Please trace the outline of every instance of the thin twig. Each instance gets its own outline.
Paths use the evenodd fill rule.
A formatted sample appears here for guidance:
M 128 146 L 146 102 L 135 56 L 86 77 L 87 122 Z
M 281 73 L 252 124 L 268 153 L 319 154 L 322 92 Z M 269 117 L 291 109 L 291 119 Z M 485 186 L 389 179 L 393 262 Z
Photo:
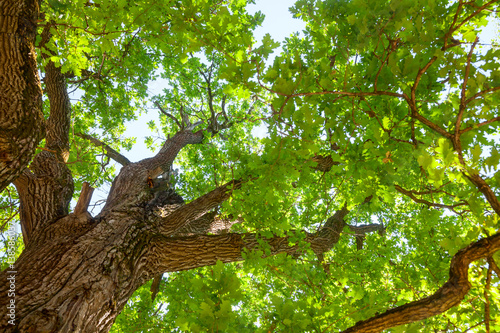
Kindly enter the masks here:
M 476 45 L 480 38 L 476 37 L 475 41 L 471 47 L 467 58 L 467 62 L 466 66 L 465 73 L 462 85 L 460 101 L 459 112 L 457 116 L 455 127 L 455 141 L 458 141 L 460 134 L 460 129 L 461 123 L 466 107 L 466 92 L 467 84 L 469 76 L 473 52 Z
M 484 316 L 485 329 L 486 333 L 490 333 L 490 305 L 489 292 L 491 283 L 492 267 L 491 261 L 491 257 L 488 257 L 488 267 L 485 285 L 484 295 L 485 299 L 484 312 Z
M 87 134 L 81 133 L 75 133 L 74 135 L 84 139 L 86 139 L 93 143 L 95 146 L 102 147 L 106 151 L 106 155 L 122 165 L 125 166 L 131 163 L 130 160 L 103 142 Z
M 421 199 L 417 198 L 412 192 L 404 189 L 400 186 L 399 185 L 395 185 L 395 189 L 399 192 L 407 196 L 413 200 L 414 202 L 424 204 L 430 207 L 445 208 L 449 209 L 454 211 L 454 208 L 461 206 L 467 206 L 468 204 L 464 202 L 452 205 L 448 205 L 431 202 Z
M 180 130 L 182 130 L 183 127 L 177 119 L 171 114 L 167 112 L 161 107 L 157 101 L 154 102 L 154 103 L 159 109 L 162 113 L 172 119 L 176 123 Z

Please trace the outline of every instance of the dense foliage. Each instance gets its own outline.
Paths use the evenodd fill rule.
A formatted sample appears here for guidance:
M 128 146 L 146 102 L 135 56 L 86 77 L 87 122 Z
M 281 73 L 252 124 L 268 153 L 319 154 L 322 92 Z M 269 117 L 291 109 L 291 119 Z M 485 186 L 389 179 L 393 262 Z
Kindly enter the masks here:
M 39 36 L 47 29 L 53 37 L 48 41 L 38 40 L 40 70 L 50 60 L 58 65 L 67 78 L 69 92 L 73 90 L 69 167 L 75 181 L 75 199 L 84 180 L 96 187 L 109 185 L 118 171 L 105 149 L 84 137 L 86 133 L 126 155 L 137 139 L 122 137 L 128 122 L 155 110 L 160 116 L 148 125 L 163 141 L 190 124 L 205 131 L 204 143 L 185 147 L 174 162 L 174 188 L 188 202 L 232 180 L 243 179 L 243 183 L 217 210 L 217 215 L 237 221 L 229 232 L 256 233 L 261 248 L 245 252 L 243 261 L 165 274 L 157 297 L 151 301 L 150 282 L 138 289 L 114 324 L 112 332 L 220 331 L 225 332 L 338 332 L 391 309 L 431 296 L 448 281 L 452 257 L 470 244 L 499 233 L 500 153 L 499 135 L 500 45 L 480 32 L 496 22 L 498 1 L 300 0 L 289 11 L 307 24 L 306 30 L 283 41 L 281 54 L 268 61 L 277 44 L 269 35 L 256 42 L 251 32 L 264 18 L 259 13 L 253 16 L 245 11 L 245 0 L 199 0 L 151 1 L 104 0 L 94 1 L 47 1 L 42 4 Z M 392 332 L 465 332 L 500 331 L 499 251 L 470 264 L 468 277 L 471 287 L 462 302 L 441 314 L 388 330 Z M 331 249 L 324 253 L 315 253 L 305 238 L 323 227 L 330 216 L 347 208 L 344 230 Z M 15 220 L 18 201 L 14 187 L 3 191 L 0 215 L 3 221 Z M 299 248 L 295 255 L 280 254 L 267 257 L 273 250 L 267 240 L 278 235 Z M 160 76 L 165 86 L 162 93 L 152 96 L 147 86 Z M 355 233 L 350 226 L 381 225 L 385 228 Z M 151 136 L 146 141 L 153 150 L 158 142 Z M 49 116 L 49 100 L 44 100 L 44 113 Z

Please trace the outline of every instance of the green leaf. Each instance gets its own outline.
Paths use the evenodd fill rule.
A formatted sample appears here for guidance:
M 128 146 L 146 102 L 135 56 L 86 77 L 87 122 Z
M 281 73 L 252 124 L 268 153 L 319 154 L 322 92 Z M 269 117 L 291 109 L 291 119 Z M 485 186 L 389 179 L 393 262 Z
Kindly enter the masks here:
M 417 159 L 418 163 L 421 165 L 424 170 L 428 170 L 429 166 L 432 164 L 433 160 L 432 156 L 426 152 L 424 151 Z
M 474 146 L 475 147 L 471 150 L 472 158 L 473 162 L 476 163 L 479 161 L 481 153 L 482 153 L 481 148 L 478 144 Z

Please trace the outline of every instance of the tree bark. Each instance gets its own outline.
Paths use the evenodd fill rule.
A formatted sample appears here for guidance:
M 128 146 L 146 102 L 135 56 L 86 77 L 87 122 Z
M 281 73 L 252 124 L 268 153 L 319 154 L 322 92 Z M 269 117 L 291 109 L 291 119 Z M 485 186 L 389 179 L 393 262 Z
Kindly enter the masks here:
M 258 244 L 254 234 L 235 234 L 231 233 L 208 236 L 205 232 L 222 229 L 222 225 L 231 226 L 230 222 L 217 220 L 212 209 L 228 198 L 234 189 L 241 185 L 241 181 L 230 182 L 185 205 L 181 198 L 172 193 L 162 201 L 150 192 L 146 177 L 153 174 L 166 163 L 171 163 L 181 148 L 188 144 L 201 141 L 198 133 L 182 131 L 166 142 L 161 152 L 155 157 L 124 167 L 114 184 L 109 195 L 115 197 L 95 219 L 86 212 L 68 214 L 50 223 L 46 221 L 37 225 L 36 236 L 31 238 L 30 243 L 15 264 L 16 326 L 10 325 L 4 312 L 10 300 L 5 298 L 0 299 L 1 319 L 0 330 L 7 332 L 19 330 L 29 332 L 107 332 L 133 292 L 145 282 L 162 273 L 185 270 L 214 264 L 219 260 L 226 262 L 242 260 L 242 251 L 256 249 Z M 304 235 L 314 251 L 320 253 L 329 250 L 339 240 L 348 210 L 344 207 L 330 218 L 317 234 Z M 296 255 L 298 247 L 289 245 L 288 237 L 275 237 L 267 240 L 271 248 L 271 255 L 283 252 Z M 1 285 L 0 293 L 8 293 L 10 286 Z M 10 274 L 5 270 L 0 275 L 4 282 Z M 369 231 L 381 230 L 384 226 L 378 226 Z M 189 223 L 201 223 L 197 227 Z
M 128 218 L 121 216 L 121 220 L 102 220 L 99 224 L 86 213 L 78 215 L 70 214 L 42 230 L 38 230 L 42 235 L 36 238 L 34 245 L 26 249 L 15 263 L 16 325 L 12 326 L 6 322 L 7 317 L 5 311 L 8 299 L 4 297 L 0 299 L 2 316 L 0 331 L 6 332 L 105 332 L 109 330 L 115 318 L 135 289 L 152 277 L 145 267 L 143 258 L 146 250 L 145 241 L 146 230 L 140 228 Z M 5 296 L 8 291 L 9 286 L 2 284 L 0 290 Z M 6 281 L 8 275 L 5 270 L 1 275 L 2 281 Z
M 45 149 L 34 157 L 29 169 L 24 170 L 23 174 L 14 183 L 19 193 L 21 204 L 20 213 L 24 244 L 29 247 L 36 229 L 46 224 L 50 224 L 69 213 L 69 204 L 74 190 L 73 179 L 70 171 L 65 164 L 69 156 L 69 134 L 71 114 L 71 106 L 66 85 L 66 81 L 61 71 L 52 61 L 48 61 L 45 67 L 45 83 L 50 106 L 50 113 L 46 128 L 46 142 Z M 42 32 L 42 47 L 50 40 L 49 25 Z M 42 57 L 47 58 L 47 54 Z
M 34 0 L 0 1 L 0 85 L 1 89 L 0 110 L 0 192 L 21 174 L 34 155 L 38 142 L 44 137 L 44 118 L 41 110 L 42 104 L 42 91 L 37 69 L 36 55 L 34 46 L 39 8 L 39 2 Z
M 11 291 L 15 293 L 15 298 L 2 297 L 0 301 L 1 315 L 0 331 L 53 332 L 105 332 L 109 330 L 115 318 L 135 290 L 161 271 L 146 266 L 147 244 L 154 234 L 154 229 L 146 218 L 153 207 L 147 203 L 154 200 L 148 181 L 159 176 L 166 167 L 170 165 L 181 149 L 188 144 L 202 142 L 202 132 L 182 131 L 167 141 L 157 156 L 124 167 L 113 184 L 107 204 L 100 216 L 94 219 L 83 209 L 86 205 L 82 203 L 76 213 L 68 214 L 68 204 L 73 191 L 73 183 L 70 172 L 65 164 L 68 122 L 70 112 L 65 83 L 58 68 L 49 64 L 46 69 L 47 80 L 51 81 L 53 93 L 49 94 L 51 116 L 54 120 L 50 122 L 47 144 L 51 149 L 47 148 L 35 157 L 30 170 L 26 170 L 16 183 L 21 200 L 21 222 L 26 249 L 11 268 L 0 273 L 1 281 L 14 281 L 14 284 L 1 284 L 0 291 L 5 295 Z M 15 326 L 8 323 L 7 306 L 15 300 Z M 82 194 L 87 202 L 90 196 Z
M 156 156 L 136 163 L 121 159 L 124 166 L 112 185 L 106 205 L 100 215 L 94 218 L 86 211 L 91 194 L 84 192 L 75 212 L 69 214 L 69 205 L 73 192 L 73 179 L 65 163 L 68 157 L 71 110 L 64 75 L 50 60 L 45 67 L 47 92 L 50 104 L 50 116 L 47 121 L 46 148 L 33 159 L 29 170 L 25 168 L 33 158 L 37 144 L 45 134 L 45 123 L 41 110 L 41 92 L 33 43 L 35 39 L 38 1 L 0 1 L 0 83 L 2 99 L 0 105 L 0 191 L 14 180 L 21 199 L 21 222 L 26 248 L 13 266 L 0 273 L 0 280 L 11 282 L 0 284 L 0 295 L 14 293 L 15 297 L 0 297 L 0 332 L 107 332 L 133 292 L 148 280 L 162 273 L 186 270 L 215 264 L 219 260 L 226 263 L 243 260 L 243 252 L 259 248 L 256 234 L 237 234 L 228 232 L 232 222 L 217 220 L 215 208 L 231 196 L 232 190 L 242 185 L 243 180 L 234 180 L 186 204 L 173 192 L 157 195 L 151 186 L 172 164 L 177 155 L 186 145 L 202 143 L 203 131 L 193 131 L 188 119 L 183 119 L 181 131 L 168 140 Z M 391 327 L 420 320 L 440 313 L 459 303 L 470 288 L 467 273 L 470 262 L 490 256 L 500 248 L 500 238 L 498 234 L 473 244 L 458 253 L 452 260 L 449 281 L 432 296 L 391 310 L 356 324 L 344 332 L 378 332 Z M 360 249 L 365 233 L 384 230 L 383 225 L 349 226 L 344 220 L 349 212 L 346 205 L 330 217 L 319 231 L 313 234 L 303 234 L 305 240 L 319 257 L 338 243 L 345 226 L 354 232 Z M 288 237 L 273 237 L 265 240 L 271 249 L 267 255 L 285 253 L 295 256 L 300 255 L 298 246 L 290 245 Z M 496 212 L 500 212 L 500 206 L 492 191 L 483 180 L 471 175 L 471 180 L 486 197 Z M 336 163 L 330 156 L 313 157 L 316 171 L 328 172 Z M 208 131 L 217 132 L 216 120 L 213 116 Z M 50 36 L 48 27 L 42 37 L 42 44 L 46 43 Z M 109 153 L 120 159 L 119 153 L 106 148 Z M 13 319 L 8 309 L 13 304 L 15 309 Z

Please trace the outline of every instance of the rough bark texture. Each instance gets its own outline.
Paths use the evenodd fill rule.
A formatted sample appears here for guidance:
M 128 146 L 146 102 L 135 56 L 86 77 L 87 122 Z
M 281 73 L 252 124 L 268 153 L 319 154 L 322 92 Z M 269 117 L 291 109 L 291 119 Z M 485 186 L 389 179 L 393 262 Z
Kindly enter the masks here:
M 34 46 L 36 31 L 36 23 L 39 11 L 39 1 L 11 0 L 9 1 L 0 1 L 0 151 L 0 192 L 21 174 L 32 158 L 38 143 L 44 135 L 44 118 L 41 110 L 42 102 L 42 92 L 37 70 L 36 56 Z
M 22 193 L 24 184 L 40 184 L 29 202 L 45 203 L 43 211 L 23 205 L 22 224 L 32 228 L 26 234 L 28 246 L 16 263 L 16 326 L 9 325 L 3 314 L 0 330 L 8 332 L 20 331 L 95 332 L 107 332 L 133 292 L 141 285 L 162 273 L 186 270 L 214 264 L 218 261 L 229 262 L 243 260 L 242 252 L 259 247 L 255 234 L 238 234 L 227 232 L 232 222 L 217 220 L 214 208 L 230 197 L 232 190 L 241 186 L 243 181 L 237 180 L 219 187 L 187 204 L 171 189 L 154 193 L 155 183 L 162 180 L 158 177 L 169 167 L 181 149 L 187 145 L 202 142 L 202 133 L 183 130 L 167 141 L 157 156 L 125 166 L 113 183 L 108 201 L 101 214 L 94 218 L 80 208 L 77 213 L 67 215 L 64 211 L 66 197 L 60 195 L 61 190 L 71 187 L 65 180 L 65 167 L 61 155 L 45 151 L 35 158 L 49 162 L 49 172 L 37 168 L 37 162 L 16 184 Z M 357 324 L 345 332 L 379 332 L 384 329 L 426 318 L 438 314 L 459 303 L 470 287 L 467 277 L 467 268 L 472 261 L 489 256 L 500 247 L 500 236 L 496 235 L 476 243 L 458 253 L 452 261 L 449 281 L 431 297 L 390 310 L 383 314 Z M 359 239 L 369 232 L 384 231 L 383 225 L 348 226 L 344 220 L 349 210 L 345 206 L 330 217 L 318 232 L 305 235 L 305 240 L 311 244 L 311 249 L 320 257 L 337 243 L 346 225 Z M 284 252 L 296 256 L 298 247 L 289 245 L 287 236 L 267 239 L 271 255 Z M 0 299 L 0 309 L 5 309 L 9 299 Z M 7 293 L 9 286 L 0 286 L 0 293 Z M 6 279 L 9 273 L 5 271 L 0 274 L 0 279 Z M 82 202 L 88 200 L 88 194 L 82 193 Z M 214 230 L 219 235 L 206 235 Z
M 50 103 L 50 115 L 47 122 L 46 149 L 60 156 L 66 163 L 69 156 L 69 134 L 71 118 L 71 108 L 70 99 L 67 91 L 66 80 L 60 69 L 51 61 L 49 61 L 45 67 L 45 76 L 44 80 L 46 93 Z M 51 38 L 50 29 L 50 23 L 44 29 L 41 36 L 41 46 L 44 48 Z M 47 53 L 54 54 L 46 49 L 42 53 L 42 57 L 47 61 L 50 57 Z
M 35 243 L 20 256 L 16 263 L 16 309 L 17 325 L 13 327 L 5 323 L 6 316 L 2 315 L 1 332 L 13 332 L 18 329 L 23 332 L 104 332 L 108 331 L 116 316 L 135 289 L 150 278 L 144 266 L 145 238 L 139 235 L 146 235 L 145 230 L 139 228 L 124 216 L 123 220 L 104 220 L 97 224 L 87 213 L 78 215 L 70 215 L 47 227 Z M 5 298 L 1 298 L 2 307 L 6 308 Z M 6 286 L 1 285 L 1 292 L 6 293 Z M 4 273 L 1 278 L 6 278 Z
M 186 218 L 184 223 L 179 223 L 179 233 L 191 233 L 191 236 L 168 237 L 170 230 L 162 227 L 158 233 L 158 227 L 149 223 L 147 216 L 154 214 L 154 207 L 159 207 L 160 202 L 149 194 L 146 186 L 142 197 L 155 204 L 137 205 L 138 201 L 129 196 L 128 202 L 120 201 L 118 210 L 110 206 L 94 220 L 88 213 L 71 214 L 37 230 L 37 237 L 33 239 L 16 263 L 16 280 L 18 329 L 23 331 L 94 332 L 107 332 L 120 311 L 136 288 L 160 273 L 184 270 L 214 264 L 219 260 L 226 262 L 242 260 L 242 252 L 245 248 L 250 250 L 256 248 L 258 244 L 254 234 L 235 234 L 211 235 L 197 234 L 225 222 L 216 221 L 214 212 L 207 213 L 192 222 L 203 221 L 204 228 L 188 228 L 190 219 Z M 332 217 L 320 232 L 306 236 L 314 251 L 321 253 L 338 242 L 344 223 L 343 218 L 348 212 L 345 208 Z M 182 216 L 194 217 L 200 214 L 202 203 L 182 205 L 172 192 L 162 210 L 162 218 L 165 223 L 176 221 L 168 218 L 182 212 Z M 230 191 L 225 184 L 201 198 L 205 205 L 205 210 L 210 210 L 214 203 L 224 201 Z M 271 255 L 283 252 L 295 254 L 298 247 L 289 245 L 287 238 L 276 237 L 268 240 L 271 247 Z M 1 331 L 15 331 L 4 320 L 0 326 Z M 7 299 L 0 301 L 0 308 L 5 308 Z M 0 293 L 7 292 L 8 286 L 1 286 Z M 169 206 L 173 206 L 173 212 L 167 213 Z M 121 192 L 118 186 L 115 191 Z
M 181 149 L 188 145 L 202 143 L 203 131 L 193 131 L 195 125 L 184 119 L 180 131 L 166 142 L 155 157 L 132 163 L 102 143 L 104 148 L 124 165 L 112 186 L 105 206 L 100 214 L 94 218 L 86 211 L 92 190 L 86 187 L 74 212 L 70 214 L 68 207 L 73 191 L 73 180 L 67 164 L 71 110 L 64 76 L 53 63 L 47 62 L 45 80 L 50 107 L 50 116 L 47 122 L 46 148 L 31 161 L 30 169 L 26 169 L 45 130 L 41 110 L 41 93 L 33 48 L 39 4 L 34 1 L 0 1 L 0 183 L 0 190 L 14 180 L 21 199 L 21 222 L 26 248 L 13 267 L 0 273 L 0 281 L 15 277 L 15 327 L 7 322 L 7 306 L 13 298 L 0 297 L 0 332 L 107 332 L 133 292 L 147 281 L 165 272 L 181 271 L 214 264 L 218 261 L 227 262 L 242 260 L 243 251 L 258 248 L 255 234 L 230 233 L 230 226 L 238 221 L 218 220 L 216 208 L 231 196 L 232 190 L 242 186 L 245 180 L 234 180 L 186 204 L 174 191 L 157 185 L 165 180 L 159 176 L 167 172 Z M 470 288 L 467 274 L 470 263 L 481 258 L 487 258 L 500 248 L 500 233 L 472 244 L 455 255 L 451 263 L 449 280 L 434 295 L 391 310 L 356 324 L 344 332 L 378 332 L 391 327 L 420 320 L 440 313 L 459 303 Z M 303 235 L 319 258 L 338 242 L 345 227 L 349 227 L 361 249 L 366 232 L 384 232 L 383 225 L 348 226 L 344 220 L 349 212 L 346 206 L 331 215 L 317 233 Z M 290 245 L 287 237 L 273 237 L 266 240 L 270 247 L 270 256 L 282 252 L 297 256 L 298 247 Z M 477 174 L 468 178 L 483 194 L 495 212 L 500 213 L 500 204 L 492 191 Z M 313 157 L 316 171 L 326 172 L 337 164 L 330 156 Z M 0 295 L 6 295 L 10 289 L 10 284 L 1 283 Z M 42 45 L 51 38 L 47 28 L 42 36 Z M 208 131 L 217 131 L 213 118 Z M 415 111 L 416 119 L 426 122 Z M 101 143 L 83 135 L 96 144 Z
M 27 331 L 96 332 L 107 332 L 117 315 L 135 289 L 160 272 L 159 268 L 147 266 L 149 259 L 147 244 L 158 229 L 148 223 L 147 217 L 153 214 L 155 204 L 166 204 L 152 193 L 148 181 L 160 175 L 171 163 L 181 148 L 188 144 L 201 142 L 202 132 L 182 131 L 169 140 L 157 156 L 123 168 L 113 185 L 108 202 L 101 215 L 93 220 L 86 211 L 68 215 L 67 206 L 73 190 L 71 175 L 64 162 L 65 136 L 59 136 L 59 127 L 48 127 L 49 131 L 54 131 L 53 141 L 47 139 L 47 145 L 54 141 L 53 149 L 44 151 L 36 156 L 30 170 L 26 170 L 16 183 L 21 199 L 21 223 L 27 248 L 15 264 L 16 276 L 16 326 L 8 325 L 5 313 L 7 298 L 0 299 L 2 314 L 1 331 Z M 60 122 L 64 123 L 70 111 L 69 104 L 65 103 L 65 89 L 63 95 L 50 100 L 51 110 L 65 104 L 63 108 L 54 112 L 59 115 Z M 204 216 L 191 205 L 183 205 L 185 214 L 190 209 L 199 217 Z M 10 286 L 2 284 L 0 291 L 6 293 Z M 0 276 L 5 282 L 9 272 L 3 271 Z M 58 81 L 59 87 L 65 88 L 63 79 Z M 58 70 L 54 67 L 48 67 L 47 71 Z
M 71 107 L 64 77 L 60 69 L 55 66 L 53 62 L 49 61 L 45 68 L 46 75 L 44 80 L 50 104 L 50 113 L 46 129 L 46 145 L 44 150 L 35 156 L 30 166 L 30 170 L 25 170 L 22 175 L 15 182 L 21 201 L 21 223 L 23 231 L 24 243 L 29 247 L 33 232 L 42 225 L 50 224 L 69 213 L 69 205 L 74 189 L 72 175 L 65 163 L 69 156 L 69 133 L 71 114 Z M 45 45 L 50 38 L 48 26 L 42 34 L 42 45 Z

